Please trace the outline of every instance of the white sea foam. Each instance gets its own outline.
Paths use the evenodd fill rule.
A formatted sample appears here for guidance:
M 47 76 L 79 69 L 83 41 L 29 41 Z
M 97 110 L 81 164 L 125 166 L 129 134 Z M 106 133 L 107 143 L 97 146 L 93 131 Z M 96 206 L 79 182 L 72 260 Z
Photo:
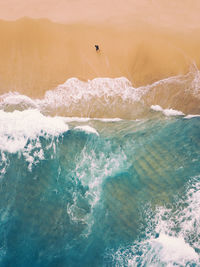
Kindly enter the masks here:
M 185 75 L 180 75 L 171 77 L 155 82 L 152 84 L 135 88 L 128 79 L 124 77 L 118 78 L 96 78 L 86 82 L 82 81 L 77 78 L 70 78 L 63 84 L 59 85 L 54 89 L 46 91 L 44 98 L 40 99 L 32 99 L 26 96 L 11 92 L 0 96 L 0 109 L 12 111 L 13 110 L 37 109 L 46 114 L 59 114 L 69 116 L 98 117 L 107 116 L 109 121 L 109 116 L 114 117 L 126 118 L 128 112 L 129 119 L 137 117 L 136 111 L 140 115 L 141 109 L 145 109 L 145 103 L 149 106 L 157 93 L 157 89 L 159 88 L 158 92 L 167 92 L 165 94 L 174 93 L 167 89 L 176 86 L 180 87 L 180 93 L 192 95 L 199 98 L 200 78 L 199 80 L 200 74 L 196 67 L 193 67 L 190 72 Z M 163 112 L 167 116 L 174 116 L 185 115 L 181 112 L 173 109 L 163 109 L 157 105 L 154 105 L 150 107 L 155 110 Z M 150 97 L 147 99 L 143 98 L 149 91 Z M 80 120 L 74 117 L 72 120 Z M 117 118 L 111 120 L 116 121 L 119 119 Z M 161 97 L 161 103 L 163 100 Z
M 187 195 L 185 200 L 180 200 L 177 204 L 176 211 L 162 207 L 158 208 L 156 214 L 155 218 L 156 226 L 156 232 L 163 232 L 169 235 L 175 235 L 173 228 L 174 229 L 178 227 L 180 229 L 177 237 L 184 238 L 188 242 L 192 241 L 194 247 L 200 249 L 200 241 L 198 237 L 200 234 L 200 230 L 198 226 L 200 225 L 200 176 L 192 178 L 188 184 L 187 191 Z
M 0 163 L 0 178 L 3 177 L 6 172 L 7 168 L 9 164 L 8 160 L 5 154 L 5 152 L 1 151 L 0 152 L 0 160 L 1 158 Z
M 121 112 L 120 106 L 125 108 L 127 103 L 139 102 L 141 98 L 148 90 L 148 86 L 146 87 L 134 88 L 129 80 L 124 77 L 119 78 L 98 78 L 84 82 L 76 78 L 69 79 L 63 84 L 59 85 L 54 89 L 46 91 L 44 98 L 40 99 L 32 99 L 26 96 L 15 93 L 4 94 L 0 98 L 0 109 L 7 110 L 22 110 L 30 108 L 32 109 L 36 108 L 45 114 L 63 114 L 68 116 L 93 117 L 97 116 L 102 117 L 105 113 L 106 108 L 108 116 L 114 117 L 114 116 L 118 117 L 116 111 Z M 113 121 L 117 119 L 112 119 Z
M 183 264 L 188 261 L 197 260 L 198 260 L 198 255 L 192 247 L 187 243 L 185 241 L 183 237 L 179 237 L 169 236 L 164 234 L 160 234 L 159 238 L 153 240 L 152 242 L 153 242 L 155 246 L 161 246 L 161 248 L 159 248 L 160 258 L 165 262 L 171 261 L 172 263 L 177 262 L 175 263 Z
M 96 129 L 93 128 L 93 127 L 86 125 L 82 125 L 84 126 L 78 126 L 73 129 L 83 131 L 87 133 L 92 133 L 98 135 L 99 135 L 99 134 Z
M 189 119 L 197 117 L 200 117 L 200 115 L 196 115 L 198 114 L 194 115 L 190 114 L 192 115 L 188 115 L 183 118 Z
M 39 108 L 36 101 L 25 95 L 22 95 L 16 92 L 11 92 L 4 94 L 0 96 L 0 108 L 6 109 L 7 108 L 11 109 L 13 107 L 14 109 L 20 108 L 24 109 L 29 108 L 35 109 Z
M 186 115 L 182 112 L 177 110 L 171 109 L 163 109 L 161 106 L 157 105 L 151 105 L 151 109 L 155 111 L 159 111 L 161 112 L 166 116 L 183 116 Z
M 54 90 L 47 91 L 45 95 L 45 103 L 52 103 L 52 100 L 55 104 L 58 103 L 62 103 L 65 105 L 70 105 L 69 101 L 72 102 L 77 102 L 80 100 L 89 100 L 95 97 L 102 98 L 108 102 L 110 97 L 114 97 L 119 96 L 125 101 L 131 99 L 135 101 L 139 101 L 142 95 L 145 93 L 144 90 L 140 90 L 139 88 L 134 88 L 129 80 L 124 77 L 119 78 L 96 78 L 92 80 L 88 80 L 87 82 L 80 81 L 79 79 L 75 78 L 68 79 L 64 84 L 60 85 Z
M 56 137 L 65 132 L 68 131 L 68 125 L 64 122 L 62 118 L 56 117 L 46 117 L 37 110 L 27 110 L 23 111 L 19 111 L 9 112 L 0 111 L 0 148 L 2 155 L 1 174 L 5 173 L 7 165 L 7 158 L 5 152 L 14 153 L 21 152 L 29 164 L 28 167 L 30 171 L 33 164 L 37 164 L 39 161 L 44 159 L 44 153 L 39 138 L 42 136 L 48 138 L 52 138 Z
M 11 153 L 15 153 L 19 150 L 23 149 L 29 139 L 34 139 L 38 136 L 57 136 L 64 132 L 68 130 L 68 126 L 61 118 L 55 117 L 47 117 L 43 115 L 37 110 L 26 110 L 24 111 L 20 111 L 8 112 L 0 111 L 0 149 L 3 151 L 7 151 Z
M 68 116 L 93 117 L 101 117 L 105 116 L 109 117 L 120 117 L 120 113 L 126 114 L 127 104 L 136 103 L 139 105 L 141 97 L 145 94 L 149 87 L 139 88 L 134 88 L 129 80 L 123 77 L 119 78 L 98 78 L 84 82 L 76 78 L 69 79 L 63 84 L 52 90 L 47 91 L 43 99 L 37 100 L 37 104 L 39 105 L 42 112 L 49 112 L 50 114 L 55 111 L 60 112 Z M 134 111 L 130 108 L 129 113 Z
M 77 183 L 81 183 L 84 188 L 88 188 L 83 198 L 89 203 L 91 209 L 89 213 L 84 213 L 79 204 L 78 199 L 80 198 L 80 194 L 78 191 L 74 192 L 73 197 L 73 203 L 67 205 L 67 211 L 72 221 L 75 222 L 83 221 L 89 225 L 84 234 L 85 235 L 89 234 L 94 221 L 93 214 L 93 210 L 99 202 L 101 198 L 102 186 L 103 183 L 106 178 L 116 174 L 119 170 L 120 171 L 124 170 L 129 167 L 129 163 L 127 162 L 127 158 L 123 151 L 119 147 L 115 152 L 111 152 L 110 145 L 112 144 L 108 141 L 106 145 L 104 143 L 104 151 L 95 150 L 95 147 L 91 150 L 84 146 L 84 148 L 79 156 L 76 160 L 76 167 L 73 176 L 76 177 Z
M 118 251 L 116 255 L 117 260 L 119 264 L 122 263 L 121 267 L 125 262 L 125 266 L 134 267 L 138 265 L 138 262 L 140 262 L 141 266 L 150 266 L 154 267 L 165 266 L 169 267 L 176 266 L 186 266 L 188 263 L 193 264 L 199 264 L 199 257 L 195 250 L 189 244 L 185 242 L 184 238 L 180 237 L 169 236 L 165 234 L 160 234 L 159 238 L 152 238 L 141 242 L 136 244 L 129 249 L 125 252 L 121 253 Z M 141 254 L 142 251 L 142 256 L 137 256 L 138 248 Z M 124 257 L 128 258 L 124 260 Z
M 115 253 L 112 256 L 115 262 L 120 266 L 137 266 L 138 262 L 142 266 L 151 266 L 156 267 L 161 266 L 165 266 L 169 267 L 174 266 L 200 266 L 200 256 L 198 251 L 200 250 L 200 239 L 199 241 L 200 231 L 199 227 L 200 223 L 200 176 L 196 176 L 191 179 L 188 184 L 186 197 L 177 203 L 176 209 L 173 209 L 162 207 L 157 208 L 154 219 L 152 215 L 148 216 L 148 225 L 146 229 L 146 238 L 137 241 L 132 245 L 126 248 L 121 248 Z M 157 238 L 153 233 L 157 233 Z
M 91 120 L 91 118 L 81 117 L 61 117 L 63 120 L 64 121 L 68 123 L 73 122 L 87 122 Z

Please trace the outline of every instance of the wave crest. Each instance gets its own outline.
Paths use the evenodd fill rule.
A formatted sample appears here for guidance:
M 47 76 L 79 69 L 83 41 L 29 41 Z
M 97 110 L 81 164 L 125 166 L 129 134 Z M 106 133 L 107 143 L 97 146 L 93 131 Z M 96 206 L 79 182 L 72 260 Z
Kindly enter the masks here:
M 150 85 L 135 88 L 128 79 L 124 77 L 118 78 L 97 78 L 86 82 L 75 78 L 68 79 L 65 83 L 52 90 L 47 91 L 42 99 L 32 99 L 27 96 L 16 93 L 10 93 L 0 96 L 0 109 L 7 111 L 31 109 L 39 109 L 43 114 L 53 116 L 57 115 L 71 117 L 110 118 L 135 119 L 149 115 L 152 106 L 161 106 L 165 110 L 177 110 L 187 115 L 192 114 L 200 114 L 200 72 L 194 65 L 187 74 L 170 77 L 156 82 Z

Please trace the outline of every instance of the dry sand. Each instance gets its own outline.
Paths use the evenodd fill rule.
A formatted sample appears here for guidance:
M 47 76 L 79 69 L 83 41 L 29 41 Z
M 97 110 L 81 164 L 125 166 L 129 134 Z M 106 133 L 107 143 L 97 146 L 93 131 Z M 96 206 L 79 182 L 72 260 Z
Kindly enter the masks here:
M 125 76 L 136 86 L 145 85 L 170 76 L 187 72 L 193 60 L 200 67 L 200 17 L 198 13 L 200 6 L 200 1 L 190 0 L 177 0 L 172 3 L 163 0 L 157 1 L 138 0 L 126 1 L 105 1 L 79 0 L 75 1 L 65 0 L 56 1 L 52 0 L 41 1 L 37 0 L 26 1 L 22 0 L 8 0 L 0 2 L 0 18 L 5 19 L 0 21 L 0 94 L 10 91 L 17 91 L 35 97 L 43 95 L 45 91 L 55 87 L 71 77 L 77 77 L 84 80 L 91 79 L 95 77 L 118 77 Z M 100 53 L 95 52 L 94 44 L 100 45 Z M 24 16 L 29 16 L 35 18 L 43 17 L 47 19 L 20 18 Z
M 184 28 L 187 28 L 199 26 L 200 20 L 199 12 L 200 8 L 200 0 L 118 0 L 44 0 L 0 0 L 0 18 L 8 20 L 15 20 L 25 16 L 35 18 L 48 18 L 54 21 L 67 23 L 84 21 L 85 22 L 102 22 L 118 24 L 129 24 L 136 19 L 149 23 L 155 23 L 160 25 Z

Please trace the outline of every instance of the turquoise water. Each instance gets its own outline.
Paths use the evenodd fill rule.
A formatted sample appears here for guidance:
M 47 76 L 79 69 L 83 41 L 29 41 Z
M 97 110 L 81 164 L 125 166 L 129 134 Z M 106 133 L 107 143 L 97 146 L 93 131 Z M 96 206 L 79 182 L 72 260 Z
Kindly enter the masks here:
M 114 121 L 96 120 L 69 121 L 65 118 L 51 118 L 46 125 L 47 118 L 34 111 L 9 113 L 1 112 L 0 141 L 0 178 L 0 266 L 145 266 L 200 266 L 200 166 L 199 162 L 200 154 L 200 117 L 193 118 L 154 116 L 148 119 L 135 121 L 119 120 Z M 10 120 L 14 126 L 7 126 Z M 25 120 L 19 125 L 22 116 Z M 6 127 L 3 120 L 7 121 Z M 30 125 L 35 128 L 31 130 Z

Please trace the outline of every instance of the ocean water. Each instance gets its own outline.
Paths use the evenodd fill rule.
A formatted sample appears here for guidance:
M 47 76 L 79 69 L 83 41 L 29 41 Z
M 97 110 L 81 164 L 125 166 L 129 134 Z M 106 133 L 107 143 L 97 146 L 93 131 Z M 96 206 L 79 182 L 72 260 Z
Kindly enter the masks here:
M 35 266 L 135 266 L 181 266 L 200 266 L 200 116 L 196 113 L 187 113 L 185 96 L 189 95 L 199 100 L 198 74 L 173 77 L 142 88 L 134 88 L 126 78 L 111 79 L 105 78 L 82 82 L 77 79 L 71 79 L 54 90 L 48 91 L 43 99 L 32 99 L 27 96 L 16 93 L 3 94 L 0 98 L 0 266 Z M 174 89 L 177 104 L 177 93 L 184 95 L 178 106 L 183 102 L 183 109 L 175 110 L 173 105 L 169 105 L 170 94 Z M 199 106 L 195 106 L 190 102 L 187 109 L 198 110 Z M 162 107 L 168 96 L 168 106 Z M 161 93 L 163 88 L 163 98 Z

